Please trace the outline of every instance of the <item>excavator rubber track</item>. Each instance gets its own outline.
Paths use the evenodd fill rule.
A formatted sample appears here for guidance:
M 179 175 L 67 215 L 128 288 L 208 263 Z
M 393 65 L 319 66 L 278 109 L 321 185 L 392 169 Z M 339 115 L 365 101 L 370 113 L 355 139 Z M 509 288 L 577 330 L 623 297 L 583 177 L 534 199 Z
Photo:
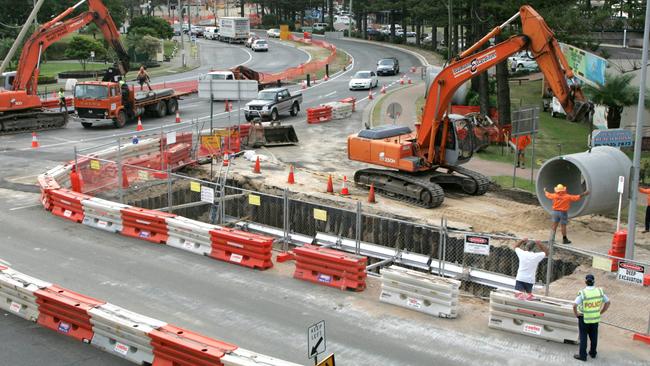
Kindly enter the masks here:
M 441 186 L 435 183 L 431 182 L 428 176 L 415 175 L 388 170 L 368 168 L 360 170 L 356 172 L 354 178 L 355 184 L 369 187 L 371 183 L 374 184 L 375 191 L 379 194 L 418 206 L 426 208 L 434 208 L 440 206 L 444 200 L 444 192 Z
M 480 173 L 464 168 L 460 166 L 456 166 L 449 168 L 454 172 L 462 176 L 466 177 L 470 179 L 474 182 L 474 187 L 469 186 L 466 184 L 462 184 L 463 191 L 468 194 L 477 196 L 480 195 L 484 195 L 488 190 L 490 185 L 490 181 L 488 177 Z
M 48 112 L 39 110 L 20 113 L 15 113 L 0 115 L 0 135 L 8 135 L 26 132 L 30 132 L 46 130 L 57 129 L 65 127 L 68 121 L 68 112 Z

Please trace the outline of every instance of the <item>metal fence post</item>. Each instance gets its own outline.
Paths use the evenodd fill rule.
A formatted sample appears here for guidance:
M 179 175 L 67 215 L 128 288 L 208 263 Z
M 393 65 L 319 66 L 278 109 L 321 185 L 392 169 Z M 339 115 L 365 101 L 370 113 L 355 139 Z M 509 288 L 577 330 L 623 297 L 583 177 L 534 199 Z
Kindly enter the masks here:
M 164 149 L 165 145 L 163 137 L 164 135 L 164 128 L 162 125 L 160 128 L 160 152 L 160 170 L 164 170 L 164 165 L 165 167 L 164 160 Z
M 444 270 L 446 258 L 446 246 L 448 237 L 447 226 L 447 219 L 443 219 L 443 225 L 442 229 L 443 233 L 443 246 L 441 262 L 441 275 L 444 276 Z
M 74 147 L 74 167 L 76 171 L 78 168 L 78 159 L 77 154 L 78 156 L 76 144 Z
M 168 164 L 167 169 L 167 175 L 168 179 L 167 183 L 168 197 L 168 213 L 173 213 L 173 202 L 172 181 L 172 175 L 171 168 Z
M 360 255 L 361 233 L 362 211 L 362 205 L 360 201 L 357 201 L 356 219 L 355 242 L 355 253 L 356 255 Z
M 226 189 L 225 187 L 226 181 L 225 177 L 224 179 L 220 185 L 220 195 L 219 216 L 219 223 L 222 224 L 224 223 L 225 213 L 225 201 L 226 203 L 225 196 Z
M 119 195 L 119 201 L 120 203 L 124 203 L 124 196 L 123 183 L 124 179 L 123 174 L 124 174 L 123 170 L 121 154 L 121 144 L 119 136 L 117 139 L 117 179 L 118 179 L 117 183 Z
M 551 229 L 549 236 L 549 251 L 547 261 L 547 270 L 545 284 L 545 296 L 549 296 L 551 277 L 552 275 L 553 259 L 554 246 L 555 232 Z
M 290 238 L 289 237 L 290 224 L 289 215 L 289 205 L 288 190 L 285 188 L 283 192 L 283 244 L 282 251 L 284 252 L 288 251 L 288 246 Z
M 441 218 L 440 223 L 439 235 L 438 252 L 438 276 L 442 276 L 442 259 L 443 245 L 444 237 L 443 228 L 444 220 L 445 219 Z

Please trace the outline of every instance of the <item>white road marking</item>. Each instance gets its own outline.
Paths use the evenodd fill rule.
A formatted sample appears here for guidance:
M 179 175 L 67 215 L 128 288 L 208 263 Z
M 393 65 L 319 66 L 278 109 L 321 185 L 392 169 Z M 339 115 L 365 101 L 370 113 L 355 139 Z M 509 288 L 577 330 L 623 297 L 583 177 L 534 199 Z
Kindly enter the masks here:
M 252 61 L 253 57 L 252 53 L 244 46 L 245 47 L 241 49 L 244 51 L 248 54 L 249 58 L 243 63 L 239 65 L 245 65 Z
M 329 97 L 337 93 L 337 91 L 333 91 L 333 92 L 327 94 L 323 97 Z
M 9 209 L 10 211 L 19 210 L 23 209 L 28 208 L 39 206 L 41 206 L 41 204 L 39 203 L 35 203 L 35 204 L 23 206 L 15 207 Z

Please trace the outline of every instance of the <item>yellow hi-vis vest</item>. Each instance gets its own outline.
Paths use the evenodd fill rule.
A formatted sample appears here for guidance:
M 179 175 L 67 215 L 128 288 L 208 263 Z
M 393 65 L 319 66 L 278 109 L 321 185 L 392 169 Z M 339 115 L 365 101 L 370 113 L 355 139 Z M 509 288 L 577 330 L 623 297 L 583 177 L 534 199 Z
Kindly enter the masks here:
M 58 95 L 59 99 L 63 99 L 65 96 L 64 92 L 60 91 L 59 90 Z
M 596 288 L 592 289 L 584 289 L 579 292 L 582 297 L 582 303 L 578 307 L 579 312 L 583 315 L 584 324 L 597 323 L 600 321 L 601 313 L 602 305 L 603 307 L 604 296 L 603 292 L 601 288 Z

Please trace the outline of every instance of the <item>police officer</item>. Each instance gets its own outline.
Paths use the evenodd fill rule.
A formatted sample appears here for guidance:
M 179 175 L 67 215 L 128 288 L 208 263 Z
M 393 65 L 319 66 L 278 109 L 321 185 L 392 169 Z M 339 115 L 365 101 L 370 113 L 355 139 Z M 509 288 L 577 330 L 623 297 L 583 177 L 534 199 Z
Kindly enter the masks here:
M 602 314 L 606 312 L 610 305 L 610 301 L 601 288 L 595 287 L 595 279 L 592 274 L 588 274 L 585 278 L 586 287 L 580 291 L 575 300 L 573 307 L 574 314 L 578 317 L 579 335 L 579 354 L 575 354 L 573 358 L 583 361 L 587 361 L 587 336 L 590 340 L 590 349 L 589 354 L 592 358 L 596 358 L 597 352 L 598 326 Z
M 66 114 L 68 112 L 67 107 L 65 95 L 64 90 L 63 88 L 60 88 L 58 92 L 59 106 L 60 110 L 59 108 L 60 113 L 65 107 Z

